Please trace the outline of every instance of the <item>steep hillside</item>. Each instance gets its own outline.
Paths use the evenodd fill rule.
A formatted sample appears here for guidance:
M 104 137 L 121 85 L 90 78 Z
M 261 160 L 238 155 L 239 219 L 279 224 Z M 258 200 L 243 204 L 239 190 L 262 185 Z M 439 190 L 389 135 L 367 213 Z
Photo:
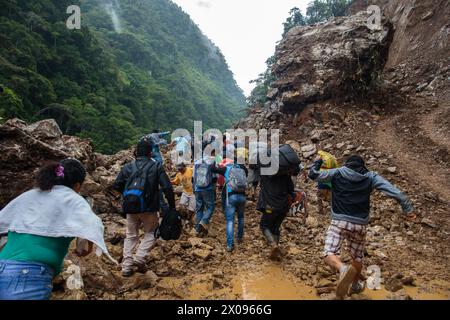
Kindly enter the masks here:
M 168 0 L 118 1 L 101 0 L 89 1 L 17 1 L 6 1 L 0 8 L 0 83 L 2 90 L 0 97 L 0 116 L 4 118 L 19 117 L 28 121 L 51 117 L 56 119 L 64 133 L 92 138 L 97 149 L 108 154 L 127 147 L 139 136 L 155 128 L 167 129 L 190 128 L 193 120 L 203 120 L 206 127 L 228 128 L 239 116 L 240 110 L 245 104 L 245 98 L 235 82 L 222 54 L 179 7 Z M 81 4 L 82 30 L 70 30 L 66 28 L 67 7 L 74 4 Z
M 364 156 L 368 168 L 379 173 L 398 187 L 413 201 L 418 218 L 414 221 L 405 219 L 397 203 L 378 192 L 373 193 L 364 260 L 365 266 L 380 267 L 382 283 L 381 290 L 365 289 L 362 294 L 355 294 L 347 299 L 450 299 L 450 222 L 448 214 L 450 203 L 450 138 L 449 63 L 442 46 L 448 51 L 448 21 L 442 17 L 448 16 L 449 7 L 444 1 L 379 1 L 385 13 L 381 30 L 371 30 L 366 26 L 367 13 L 358 13 L 312 26 L 293 28 L 278 46 L 272 71 L 276 77 L 266 105 L 253 108 L 235 127 L 244 128 L 280 129 L 282 142 L 290 144 L 300 155 L 305 166 L 311 164 L 318 150 L 326 150 L 335 154 L 340 164 L 352 153 Z M 249 199 L 246 204 L 244 240 L 232 254 L 226 251 L 225 219 L 221 209 L 219 195 L 207 237 L 199 238 L 187 227 L 178 241 L 158 241 L 147 259 L 148 272 L 123 278 L 119 267 L 104 257 L 92 255 L 82 259 L 71 253 L 66 257 L 64 272 L 56 280 L 52 299 L 333 299 L 338 275 L 323 263 L 322 254 L 325 233 L 329 225 L 331 215 L 319 213 L 316 194 L 317 183 L 297 177 L 296 186 L 307 192 L 309 217 L 305 217 L 302 213 L 290 214 L 282 224 L 281 243 L 283 258 L 279 263 L 267 260 L 268 250 L 259 227 L 260 215 L 255 209 L 255 203 Z M 121 261 L 126 221 L 117 214 L 120 209 L 120 197 L 109 192 L 108 188 L 124 163 L 132 159 L 132 150 L 124 150 L 111 157 L 95 153 L 89 141 L 64 135 L 52 119 L 28 125 L 14 119 L 0 126 L 0 187 L 0 207 L 32 185 L 31 177 L 46 160 L 74 156 L 86 163 L 89 174 L 81 194 L 94 198 L 94 209 L 105 224 L 105 237 L 109 251 L 115 259 Z M 73 290 L 67 285 L 73 277 L 71 265 L 79 266 L 85 287 Z M 176 173 L 170 162 L 166 161 L 167 170 L 172 176 Z M 406 50 L 407 39 L 418 45 Z M 356 11 L 365 10 L 367 2 L 361 2 Z M 344 250 L 343 261 L 350 262 L 350 256 Z M 363 279 L 374 277 L 365 269 Z M 443 41 L 426 42 L 429 38 Z M 406 11 L 410 3 L 416 4 Z M 100 38 L 109 43 L 108 37 Z

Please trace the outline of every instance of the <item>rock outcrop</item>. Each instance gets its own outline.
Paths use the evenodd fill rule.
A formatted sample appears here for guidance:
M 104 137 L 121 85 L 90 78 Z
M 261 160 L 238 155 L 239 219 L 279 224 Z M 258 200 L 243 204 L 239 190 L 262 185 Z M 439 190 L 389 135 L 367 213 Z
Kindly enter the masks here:
M 450 100 L 450 64 L 449 55 L 450 25 L 449 21 L 450 11 L 450 2 L 446 0 L 355 0 L 349 10 L 352 14 L 365 10 L 371 5 L 376 5 L 381 8 L 383 16 L 392 21 L 394 28 L 393 40 L 389 50 L 388 60 L 386 64 L 384 78 L 389 81 L 388 85 L 397 87 L 402 94 L 411 95 L 419 94 L 428 97 L 436 97 L 446 100 Z
M 70 157 L 76 158 L 84 163 L 90 173 L 96 168 L 96 158 L 93 151 L 92 143 L 88 140 L 70 136 L 64 136 L 54 120 L 45 120 L 29 125 L 22 121 L 17 119 L 13 119 L 8 121 L 0 127 L 0 161 L 2 167 L 0 171 L 0 208 L 7 204 L 9 201 L 23 192 L 33 187 L 34 183 L 34 178 L 37 171 L 43 164 L 49 161 L 58 161 Z
M 0 155 L 1 168 L 0 173 L 0 208 L 4 206 L 11 200 L 25 191 L 31 189 L 34 185 L 34 180 L 38 169 L 48 161 L 58 161 L 70 157 L 78 159 L 86 166 L 88 173 L 81 195 L 93 198 L 95 205 L 95 211 L 99 213 L 116 212 L 120 209 L 117 197 L 108 190 L 120 170 L 121 166 L 132 159 L 133 155 L 131 150 L 125 150 L 113 156 L 102 155 L 95 153 L 91 140 L 71 136 L 63 135 L 57 123 L 52 119 L 40 121 L 29 125 L 19 119 L 13 119 L 0 126 L 0 147 L 2 151 Z
M 392 29 L 390 23 L 385 18 L 377 29 L 369 28 L 368 20 L 369 15 L 362 12 L 353 16 L 336 18 L 328 22 L 317 25 L 302 27 L 296 27 L 290 30 L 282 41 L 277 47 L 276 54 L 276 62 L 273 67 L 273 72 L 276 78 L 268 95 L 272 105 L 283 112 L 298 112 L 309 104 L 334 98 L 360 95 L 367 92 L 382 71 L 388 55 L 388 51 L 392 35 Z

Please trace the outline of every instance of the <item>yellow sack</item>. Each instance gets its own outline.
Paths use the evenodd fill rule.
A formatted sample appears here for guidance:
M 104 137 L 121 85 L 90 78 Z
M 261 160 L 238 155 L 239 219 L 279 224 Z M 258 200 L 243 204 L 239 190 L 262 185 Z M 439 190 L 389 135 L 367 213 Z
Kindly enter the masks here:
M 335 157 L 336 156 L 334 156 L 327 152 L 321 150 L 317 152 L 321 157 L 323 161 L 322 169 L 334 169 L 339 167 L 338 163 Z
M 242 148 L 237 148 L 236 153 L 237 158 L 242 158 L 246 160 L 248 160 L 249 152 L 247 148 L 246 148 L 240 147 Z

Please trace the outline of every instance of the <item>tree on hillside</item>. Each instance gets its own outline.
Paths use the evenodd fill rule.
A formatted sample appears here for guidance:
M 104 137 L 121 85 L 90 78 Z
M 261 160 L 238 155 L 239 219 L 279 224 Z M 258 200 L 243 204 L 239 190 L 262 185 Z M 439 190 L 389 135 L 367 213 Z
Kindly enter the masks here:
M 346 11 L 349 5 L 353 1 L 349 0 L 314 0 L 308 4 L 306 16 L 307 24 L 313 24 L 328 20 L 331 18 L 346 15 Z
M 283 23 L 284 29 L 283 37 L 290 29 L 296 26 L 303 26 L 307 25 L 307 20 L 305 16 L 304 17 L 301 11 L 298 7 L 295 7 L 290 10 L 289 15 L 289 17 L 285 20 L 287 21 Z
M 250 81 L 250 83 L 255 83 L 256 85 L 247 99 L 247 105 L 251 107 L 259 104 L 260 106 L 266 102 L 266 96 L 271 84 L 275 79 L 275 78 L 272 72 L 272 67 L 275 60 L 275 56 L 271 56 L 266 62 L 267 67 L 265 72 L 260 74 L 258 78 L 255 80 Z

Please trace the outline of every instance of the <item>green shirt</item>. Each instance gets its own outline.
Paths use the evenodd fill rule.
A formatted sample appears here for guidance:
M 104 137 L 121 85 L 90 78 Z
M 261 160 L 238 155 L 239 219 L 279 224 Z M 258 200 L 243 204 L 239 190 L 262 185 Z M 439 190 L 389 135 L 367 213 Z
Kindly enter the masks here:
M 21 234 L 9 231 L 7 244 L 0 253 L 0 260 L 10 260 L 30 262 L 35 262 L 45 264 L 53 268 L 55 272 L 54 276 L 58 275 L 61 271 L 64 259 L 68 251 L 70 243 L 74 238 L 59 237 L 59 238 L 46 237 L 28 234 Z

